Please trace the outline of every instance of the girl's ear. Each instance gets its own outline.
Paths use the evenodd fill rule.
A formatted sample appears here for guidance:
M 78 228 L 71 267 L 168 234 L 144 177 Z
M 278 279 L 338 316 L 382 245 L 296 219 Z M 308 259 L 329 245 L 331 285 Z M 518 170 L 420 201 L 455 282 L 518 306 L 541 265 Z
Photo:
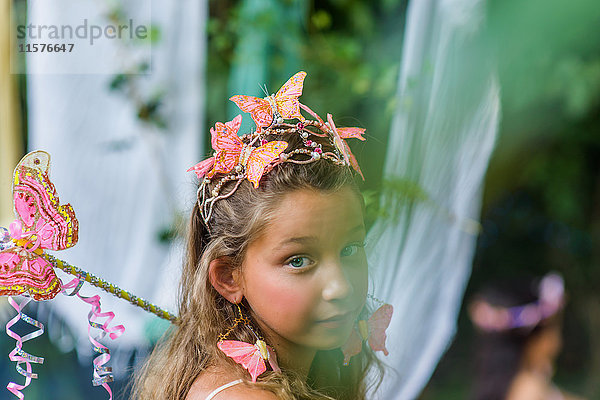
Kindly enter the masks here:
M 232 265 L 232 260 L 228 257 L 221 257 L 210 262 L 209 267 L 209 278 L 212 285 L 222 296 L 230 302 L 236 304 L 241 303 L 243 296 L 243 289 L 239 277 L 239 270 Z

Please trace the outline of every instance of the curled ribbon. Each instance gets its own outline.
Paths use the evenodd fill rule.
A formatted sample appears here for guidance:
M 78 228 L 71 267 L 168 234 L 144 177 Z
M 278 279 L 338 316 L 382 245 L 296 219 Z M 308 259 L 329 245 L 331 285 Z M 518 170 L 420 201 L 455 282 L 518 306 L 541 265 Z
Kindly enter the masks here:
M 17 372 L 25 377 L 25 381 L 24 385 L 20 385 L 14 382 L 9 382 L 7 389 L 21 400 L 25 397 L 21 391 L 30 384 L 32 379 L 37 379 L 38 375 L 32 372 L 32 368 L 31 363 L 36 363 L 43 364 L 44 358 L 31 355 L 22 349 L 23 343 L 27 341 L 41 336 L 44 332 L 44 328 L 43 324 L 25 314 L 22 310 L 31 300 L 31 298 L 24 298 L 21 303 L 17 303 L 12 296 L 8 296 L 8 301 L 13 308 L 18 312 L 18 315 L 11 319 L 6 325 L 6 331 L 7 335 L 16 340 L 16 345 L 9 355 L 9 359 L 16 362 L 16 368 Z M 20 320 L 22 320 L 38 329 L 21 337 L 10 329 L 14 325 Z M 24 363 L 26 367 L 24 370 L 20 365 Z
M 103 338 L 108 334 L 110 338 L 114 340 L 123 334 L 125 330 L 124 325 L 119 325 L 111 327 L 110 324 L 116 315 L 112 312 L 102 312 L 101 307 L 100 296 L 96 295 L 91 297 L 80 296 L 79 291 L 84 282 L 81 278 L 76 278 L 62 286 L 64 294 L 68 296 L 77 296 L 83 301 L 91 306 L 91 310 L 88 314 L 88 337 L 93 346 L 93 350 L 100 355 L 95 357 L 93 361 L 94 369 L 92 383 L 95 386 L 102 386 L 109 394 L 109 400 L 112 400 L 112 392 L 108 384 L 113 381 L 112 368 L 105 365 L 110 361 L 110 353 L 108 348 L 99 342 Z M 97 337 L 92 337 L 91 328 L 95 328 L 100 329 L 100 333 Z M 96 322 L 100 318 L 105 318 L 104 323 Z M 71 293 L 67 293 L 66 289 L 73 289 Z

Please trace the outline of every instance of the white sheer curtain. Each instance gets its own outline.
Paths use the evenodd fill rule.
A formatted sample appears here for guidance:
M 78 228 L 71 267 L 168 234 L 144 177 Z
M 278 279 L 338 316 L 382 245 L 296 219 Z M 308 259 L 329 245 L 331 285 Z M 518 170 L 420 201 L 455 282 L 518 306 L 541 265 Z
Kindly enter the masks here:
M 160 40 L 152 47 L 152 73 L 139 79 L 139 88 L 143 93 L 164 92 L 162 104 L 168 129 L 160 130 L 140 121 L 132 101 L 122 93 L 108 89 L 113 75 L 30 75 L 28 82 L 29 118 L 29 149 L 46 149 L 52 156 L 51 178 L 56 186 L 62 201 L 73 205 L 80 223 L 79 243 L 73 248 L 56 254 L 59 258 L 112 282 L 133 293 L 174 311 L 181 260 L 181 243 L 166 243 L 159 240 L 160 231 L 171 227 L 176 213 L 185 211 L 196 199 L 192 176 L 185 170 L 200 160 L 204 102 L 204 77 L 207 1 L 185 0 L 175 1 L 153 0 L 152 5 L 152 22 L 160 31 Z M 92 353 L 87 337 L 87 306 L 73 298 L 58 296 L 50 304 L 52 310 L 48 326 L 50 336 L 65 348 L 75 345 L 83 355 Z M 108 344 L 111 350 L 126 350 L 147 345 L 149 332 L 159 319 L 87 284 L 80 292 L 85 295 L 101 294 L 103 310 L 116 312 L 115 324 L 125 324 L 126 332 L 116 341 Z M 91 7 L 101 21 L 105 2 L 82 1 L 72 8 L 55 8 L 52 2 L 32 2 L 29 11 L 31 15 L 88 15 Z M 103 53 L 107 63 L 121 63 L 123 54 L 116 41 L 96 43 L 95 50 Z M 69 63 L 86 62 L 86 60 L 66 56 L 43 62 Z M 36 57 L 28 59 L 32 70 L 43 69 Z M 75 344 L 64 333 L 67 328 L 74 332 Z M 137 11 L 127 9 L 127 2 L 122 2 L 126 13 Z
M 388 333 L 389 356 L 381 359 L 394 369 L 388 370 L 381 387 L 370 399 L 415 399 L 426 384 L 453 336 L 464 289 L 469 276 L 476 238 L 476 224 L 472 222 L 479 219 L 481 190 L 483 179 L 494 144 L 499 120 L 499 89 L 482 41 L 485 24 L 485 0 L 418 0 L 409 4 L 398 91 L 398 108 L 392 125 L 385 166 L 385 178 L 409 179 L 425 190 L 433 202 L 409 202 L 391 201 L 399 208 L 392 218 L 377 221 L 369 235 L 369 254 L 375 295 L 392 304 L 395 310 Z

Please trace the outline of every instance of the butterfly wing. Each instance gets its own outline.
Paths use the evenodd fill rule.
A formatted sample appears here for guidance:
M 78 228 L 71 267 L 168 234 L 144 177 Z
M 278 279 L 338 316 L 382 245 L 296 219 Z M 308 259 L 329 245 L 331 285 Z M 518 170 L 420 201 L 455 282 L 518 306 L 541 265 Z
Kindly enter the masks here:
M 270 126 L 273 120 L 272 108 L 268 100 L 251 96 L 241 95 L 235 95 L 230 98 L 242 111 L 250 113 L 253 120 L 258 128 Z
M 33 151 L 24 156 L 19 163 L 20 166 L 25 166 L 30 168 L 37 169 L 41 170 L 42 172 L 49 173 L 50 165 L 50 154 L 44 151 L 39 150 Z
M 390 323 L 393 312 L 393 307 L 389 304 L 384 304 L 374 312 L 368 321 L 369 331 L 369 336 L 368 340 L 369 344 L 374 351 L 382 351 L 387 356 L 389 353 L 385 346 L 386 335 L 385 331 Z
M 359 334 L 356 329 L 352 329 L 352 332 L 349 338 L 346 342 L 341 349 L 343 353 L 344 357 L 343 365 L 348 365 L 351 357 L 361 352 L 362 350 L 362 340 Z
M 281 372 L 281 370 L 278 364 L 275 352 L 271 347 L 267 346 L 269 357 L 268 361 L 273 371 L 280 372 Z
M 366 130 L 365 128 L 351 127 L 343 127 L 341 128 L 337 128 L 337 131 L 340 137 L 345 139 L 350 138 L 354 138 L 358 139 L 362 141 L 366 140 L 362 135 L 364 134 Z
M 25 156 L 17 166 L 15 170 L 13 190 L 13 197 L 17 221 L 21 223 L 23 233 L 30 234 L 31 241 L 35 242 L 35 246 L 43 249 L 60 250 L 71 247 L 77 243 L 78 237 L 78 222 L 71 204 L 60 205 L 59 198 L 54 186 L 48 177 L 49 167 L 45 164 L 50 162 L 48 153 L 37 151 Z
M 215 163 L 213 169 L 207 173 L 206 177 L 212 178 L 215 174 L 220 173 L 226 174 L 232 171 L 232 170 L 238 163 L 240 155 L 240 152 L 234 152 L 222 151 L 217 153 L 215 157 Z
M 202 178 L 209 173 L 213 167 L 215 163 L 215 157 L 210 157 L 200 162 L 187 170 L 187 172 L 193 171 L 196 173 L 197 177 L 201 179 Z
M 343 142 L 350 164 L 355 171 L 360 174 L 361 178 L 365 180 L 364 176 L 361 170 L 357 160 L 353 153 L 352 153 L 350 148 L 348 144 L 344 142 Z
M 261 374 L 266 371 L 266 366 L 261 356 L 259 351 L 255 346 L 255 345 L 244 342 L 232 340 L 222 340 L 216 346 L 228 356 L 248 370 L 252 378 L 252 382 L 256 382 L 256 378 Z
M 232 340 L 222 340 L 217 343 L 217 347 L 236 362 L 241 363 L 241 360 L 245 359 L 252 355 L 256 351 L 258 351 L 254 345 L 244 342 Z
M 211 129 L 211 143 L 214 150 L 219 151 L 239 152 L 243 145 L 242 140 L 237 136 L 241 123 L 242 115 L 238 115 L 231 121 L 225 123 L 217 122 L 215 125 L 214 129 Z
M 216 122 L 214 129 L 211 129 L 211 140 L 213 149 L 217 151 L 213 168 L 206 176 L 210 178 L 217 173 L 229 173 L 238 163 L 243 143 L 237 134 L 241 123 L 241 115 L 238 115 L 231 121 L 224 124 L 220 122 Z
M 281 99 L 287 97 L 293 98 L 297 98 L 302 95 L 303 87 L 303 82 L 307 74 L 303 71 L 299 71 L 290 78 L 288 80 L 279 90 L 276 95 L 276 98 Z
M 61 283 L 55 274 L 52 266 L 48 261 L 34 253 L 31 253 L 19 247 L 13 247 L 0 252 L 0 296 L 21 295 L 27 293 L 37 301 L 44 300 L 48 300 L 53 298 L 61 291 Z
M 230 133 L 233 134 L 237 135 L 240 128 L 242 119 L 242 116 L 243 115 L 239 114 L 230 121 L 224 123 Z
M 348 166 L 350 163 L 349 155 L 347 153 L 347 149 L 344 141 L 340 136 L 334 123 L 331 114 L 327 114 L 327 120 L 330 128 L 330 132 L 333 138 L 334 144 L 338 151 L 340 152 L 346 163 Z
M 283 118 L 297 118 L 304 121 L 304 117 L 300 114 L 300 105 L 298 98 L 302 95 L 303 87 L 303 82 L 306 76 L 306 72 L 300 71 L 291 77 L 280 89 L 275 96 L 275 100 L 278 112 L 280 113 Z
M 266 166 L 279 157 L 279 155 L 287 148 L 288 143 L 284 141 L 272 141 L 253 150 L 252 151 L 248 159 L 247 166 L 247 174 L 248 180 L 254 184 L 255 188 L 257 188 Z
M 266 371 L 266 366 L 264 361 L 260 354 L 260 353 L 257 349 L 250 357 L 243 361 L 247 361 L 241 364 L 247 369 L 250 374 L 252 378 L 252 382 L 256 382 L 257 377 Z

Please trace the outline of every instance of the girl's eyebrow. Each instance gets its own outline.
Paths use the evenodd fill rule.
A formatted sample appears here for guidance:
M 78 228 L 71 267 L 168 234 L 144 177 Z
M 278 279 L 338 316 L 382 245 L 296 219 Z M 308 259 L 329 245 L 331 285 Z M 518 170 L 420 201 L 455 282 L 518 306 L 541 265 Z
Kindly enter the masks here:
M 318 241 L 318 238 L 314 236 L 302 236 L 300 237 L 294 237 L 284 240 L 277 245 L 273 250 L 278 250 L 284 247 L 289 244 L 296 243 L 303 244 L 307 244 L 314 243 Z
M 286 239 L 279 243 L 273 250 L 278 250 L 285 246 L 289 244 L 295 243 L 302 244 L 311 244 L 319 241 L 318 237 L 312 236 L 302 236 L 298 237 L 294 237 Z M 360 224 L 348 231 L 348 235 L 356 232 L 365 231 L 365 227 L 364 224 Z

